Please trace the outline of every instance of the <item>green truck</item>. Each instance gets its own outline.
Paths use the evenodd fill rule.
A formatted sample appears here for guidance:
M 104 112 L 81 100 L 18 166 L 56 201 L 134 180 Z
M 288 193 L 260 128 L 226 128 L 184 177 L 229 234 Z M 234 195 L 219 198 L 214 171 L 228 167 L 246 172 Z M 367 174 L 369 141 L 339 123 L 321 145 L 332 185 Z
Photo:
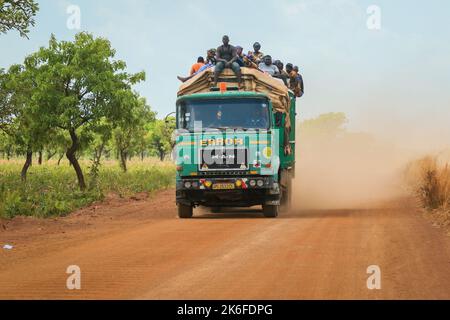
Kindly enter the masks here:
M 262 205 L 264 217 L 273 218 L 278 216 L 280 208 L 289 208 L 292 200 L 292 180 L 295 175 L 295 131 L 296 99 L 293 93 L 277 80 L 265 74 L 243 68 L 244 89 L 239 89 L 232 74 L 226 72 L 219 87 L 211 87 L 212 75 L 207 72 L 196 77 L 181 87 L 177 100 L 176 161 L 177 168 L 176 181 L 176 199 L 179 218 L 193 218 L 193 209 L 198 206 L 210 207 L 215 213 L 224 207 L 248 207 Z

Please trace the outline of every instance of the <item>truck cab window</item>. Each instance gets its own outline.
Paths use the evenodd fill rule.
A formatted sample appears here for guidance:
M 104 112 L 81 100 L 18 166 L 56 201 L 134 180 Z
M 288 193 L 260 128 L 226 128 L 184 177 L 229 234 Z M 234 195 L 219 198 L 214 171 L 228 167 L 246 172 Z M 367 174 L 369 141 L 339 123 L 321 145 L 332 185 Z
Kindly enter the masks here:
M 179 119 L 180 117 L 179 128 L 186 129 L 192 131 L 200 126 L 204 129 L 214 129 L 218 130 L 227 129 L 270 129 L 270 109 L 267 99 L 252 98 L 250 99 L 204 99 L 184 101 L 179 107 Z

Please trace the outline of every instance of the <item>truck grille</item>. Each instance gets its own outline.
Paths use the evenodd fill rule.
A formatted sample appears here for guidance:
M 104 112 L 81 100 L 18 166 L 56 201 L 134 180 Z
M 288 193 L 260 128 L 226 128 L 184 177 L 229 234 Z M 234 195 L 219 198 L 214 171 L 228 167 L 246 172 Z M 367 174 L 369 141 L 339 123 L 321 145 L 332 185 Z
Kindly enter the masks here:
M 205 149 L 201 149 L 200 153 L 199 170 L 200 172 L 221 171 L 246 171 L 249 169 L 248 162 L 248 149 L 244 148 L 207 148 Z

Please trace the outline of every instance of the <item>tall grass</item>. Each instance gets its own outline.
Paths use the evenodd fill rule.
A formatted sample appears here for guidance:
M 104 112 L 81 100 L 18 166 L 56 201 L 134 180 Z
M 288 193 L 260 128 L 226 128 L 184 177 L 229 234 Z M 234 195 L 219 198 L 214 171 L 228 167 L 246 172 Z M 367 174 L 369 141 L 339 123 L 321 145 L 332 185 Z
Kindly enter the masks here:
M 65 163 L 57 166 L 55 162 L 50 162 L 40 166 L 36 164 L 30 168 L 27 181 L 23 183 L 20 179 L 21 161 L 0 161 L 0 217 L 9 218 L 19 215 L 43 217 L 61 216 L 102 199 L 109 193 L 117 194 L 122 197 L 127 197 L 140 192 L 148 192 L 169 187 L 173 184 L 175 171 L 174 165 L 167 163 L 161 163 L 155 160 L 149 159 L 144 162 L 131 160 L 128 172 L 124 173 L 116 163 L 106 161 L 99 169 L 95 182 L 89 175 L 89 162 L 81 162 L 89 184 L 89 189 L 83 192 L 79 190 L 74 170 Z
M 407 171 L 407 178 L 409 182 L 413 187 L 423 207 L 431 211 L 436 210 L 448 210 L 450 207 L 450 165 L 447 159 L 441 155 L 442 156 L 428 156 L 412 163 L 410 165 Z

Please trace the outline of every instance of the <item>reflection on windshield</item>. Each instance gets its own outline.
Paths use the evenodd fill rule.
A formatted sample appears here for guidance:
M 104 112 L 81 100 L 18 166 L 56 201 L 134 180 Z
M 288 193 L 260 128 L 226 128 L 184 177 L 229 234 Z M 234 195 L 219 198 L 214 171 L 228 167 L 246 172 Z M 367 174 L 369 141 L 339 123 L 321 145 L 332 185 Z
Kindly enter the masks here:
M 209 100 L 186 101 L 179 105 L 179 120 L 178 127 L 181 129 L 194 130 L 194 124 L 197 128 L 201 126 L 204 129 L 269 129 L 269 110 L 267 100 L 263 99 L 213 99 Z

